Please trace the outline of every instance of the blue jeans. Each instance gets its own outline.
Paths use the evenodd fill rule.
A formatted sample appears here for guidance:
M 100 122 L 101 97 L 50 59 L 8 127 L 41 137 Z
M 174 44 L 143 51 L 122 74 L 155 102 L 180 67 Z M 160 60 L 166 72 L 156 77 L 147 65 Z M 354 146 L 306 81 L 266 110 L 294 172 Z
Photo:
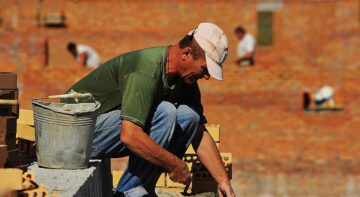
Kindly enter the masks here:
M 116 188 L 115 194 L 120 192 L 124 195 L 133 197 L 143 196 L 154 191 L 155 185 L 163 169 L 131 153 L 120 140 L 120 136 L 121 126 L 120 122 L 121 110 L 115 110 L 101 115 L 97 118 L 94 136 L 92 158 L 114 158 L 126 156 L 130 155 L 128 165 Z M 181 158 L 183 157 L 195 134 L 200 121 L 200 116 L 192 109 L 185 105 L 181 105 L 176 108 L 173 104 L 163 101 L 154 109 L 149 118 L 144 130 L 155 142 L 165 149 Z

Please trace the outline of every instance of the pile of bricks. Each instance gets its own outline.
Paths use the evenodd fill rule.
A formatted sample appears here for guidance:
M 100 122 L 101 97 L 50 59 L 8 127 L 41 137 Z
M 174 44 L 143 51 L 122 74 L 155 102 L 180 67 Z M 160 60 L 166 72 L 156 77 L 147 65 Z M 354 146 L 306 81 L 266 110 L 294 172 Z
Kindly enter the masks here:
M 171 181 L 168 174 L 166 173 L 162 176 L 161 176 L 157 186 L 160 190 L 172 190 L 182 192 L 188 194 L 197 194 L 210 192 L 214 193 L 217 192 L 217 184 L 211 175 L 199 160 L 192 146 L 190 146 L 186 152 L 183 159 L 187 164 L 192 174 L 192 181 L 190 185 L 185 185 L 177 183 Z M 220 125 L 213 124 L 205 125 L 211 136 L 214 140 L 219 150 L 220 150 Z M 232 153 L 220 153 L 224 166 L 224 167 L 227 172 L 230 180 L 232 176 Z
M 17 148 L 16 143 L 16 124 L 19 114 L 18 94 L 17 83 L 17 78 L 16 74 L 12 73 L 0 73 L 0 82 L 1 80 L 0 89 L 0 167 L 11 167 L 19 165 L 23 163 L 21 155 L 21 151 Z

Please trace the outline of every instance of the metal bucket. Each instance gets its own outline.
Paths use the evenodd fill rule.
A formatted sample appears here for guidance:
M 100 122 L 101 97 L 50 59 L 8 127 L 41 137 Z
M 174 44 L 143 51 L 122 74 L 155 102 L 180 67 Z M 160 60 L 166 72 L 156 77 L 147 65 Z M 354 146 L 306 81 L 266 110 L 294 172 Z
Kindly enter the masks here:
M 88 167 L 89 159 L 91 153 L 92 143 L 97 114 L 96 111 L 100 106 L 99 102 L 89 103 L 82 103 L 70 104 L 46 102 L 42 102 L 38 100 L 33 100 L 32 104 L 34 115 L 34 120 L 37 158 L 39 166 L 50 168 L 73 169 L 86 168 Z

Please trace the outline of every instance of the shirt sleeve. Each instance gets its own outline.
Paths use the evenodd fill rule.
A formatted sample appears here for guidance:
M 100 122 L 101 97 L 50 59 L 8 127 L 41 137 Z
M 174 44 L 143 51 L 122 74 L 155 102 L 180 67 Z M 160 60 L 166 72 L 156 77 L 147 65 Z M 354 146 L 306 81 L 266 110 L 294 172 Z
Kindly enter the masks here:
M 130 121 L 142 127 L 144 127 L 150 112 L 154 98 L 156 89 L 156 80 L 148 75 L 141 73 L 132 73 L 125 76 L 121 108 L 121 119 Z
M 250 34 L 247 38 L 246 43 L 246 52 L 253 52 L 255 48 L 255 40 Z

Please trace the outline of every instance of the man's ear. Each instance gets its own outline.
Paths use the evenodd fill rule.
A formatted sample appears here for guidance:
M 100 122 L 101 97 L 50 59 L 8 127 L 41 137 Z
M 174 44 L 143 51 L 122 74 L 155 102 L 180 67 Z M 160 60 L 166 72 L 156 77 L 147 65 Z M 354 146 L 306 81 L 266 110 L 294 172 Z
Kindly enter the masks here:
M 192 48 L 190 47 L 186 47 L 183 49 L 182 56 L 182 60 L 184 61 L 189 58 L 192 57 Z

